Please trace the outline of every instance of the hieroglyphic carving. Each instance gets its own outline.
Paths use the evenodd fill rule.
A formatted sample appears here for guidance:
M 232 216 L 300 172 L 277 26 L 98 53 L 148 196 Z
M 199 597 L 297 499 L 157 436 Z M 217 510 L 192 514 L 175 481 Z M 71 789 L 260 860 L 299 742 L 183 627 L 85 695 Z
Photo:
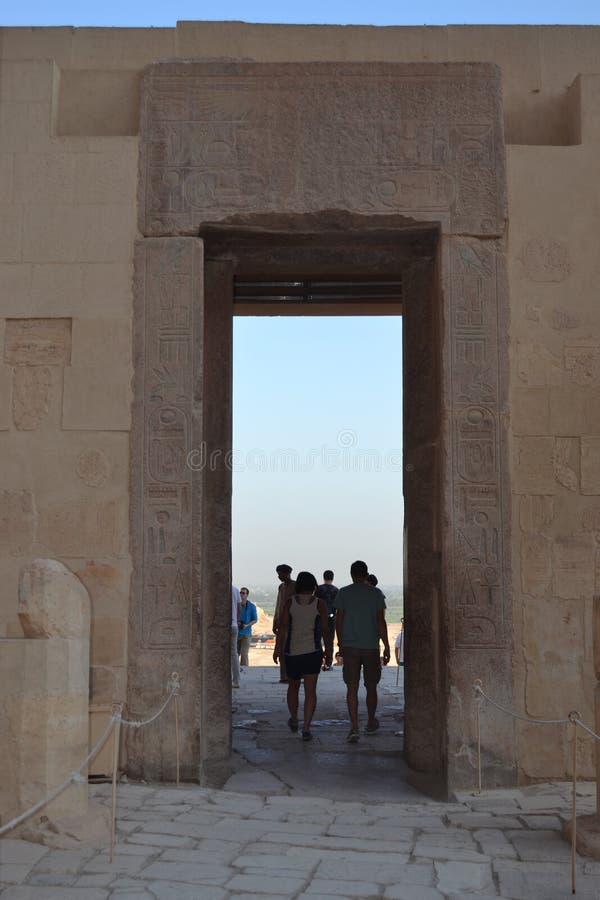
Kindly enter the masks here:
M 372 213 L 398 212 L 430 220 L 441 220 L 437 213 L 450 212 L 450 229 L 473 234 L 501 234 L 504 220 L 504 165 L 497 69 L 484 65 L 370 64 L 368 72 L 361 65 L 345 63 L 278 64 L 198 62 L 167 62 L 154 64 L 146 73 L 143 107 L 142 174 L 144 185 L 140 227 L 146 235 L 196 234 L 199 224 L 237 213 L 308 211 L 339 207 Z
M 83 483 L 88 486 L 98 488 L 105 485 L 110 475 L 110 461 L 106 455 L 102 450 L 89 448 L 81 452 L 78 457 L 76 467 L 76 473 Z
M 531 280 L 537 282 L 560 282 L 566 279 L 570 273 L 571 266 L 568 246 L 564 242 L 548 238 L 532 238 L 523 245 L 520 256 L 526 276 Z
M 454 485 L 453 497 L 455 521 L 454 544 L 454 641 L 456 648 L 503 647 L 506 643 L 504 597 L 503 505 L 500 484 L 501 467 L 500 454 L 498 378 L 499 360 L 497 325 L 496 254 L 493 248 L 473 240 L 456 239 L 451 246 L 452 294 L 450 316 L 451 327 Z
M 192 646 L 192 575 L 191 472 L 187 465 L 187 455 L 191 447 L 192 435 L 191 428 L 195 363 L 193 357 L 194 277 L 199 274 L 195 271 L 194 242 L 188 240 L 146 241 L 138 257 L 139 278 L 143 278 L 145 306 L 143 341 L 136 367 L 143 381 L 143 413 L 137 427 L 143 428 L 143 475 L 141 521 L 139 525 L 142 535 L 138 548 L 141 577 L 141 620 L 138 639 L 145 649 L 183 649 Z

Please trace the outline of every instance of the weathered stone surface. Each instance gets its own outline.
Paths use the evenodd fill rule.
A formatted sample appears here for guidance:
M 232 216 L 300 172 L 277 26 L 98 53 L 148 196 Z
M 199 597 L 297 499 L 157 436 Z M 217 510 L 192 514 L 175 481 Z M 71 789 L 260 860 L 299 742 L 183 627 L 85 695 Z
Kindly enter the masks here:
M 10 762 L 7 780 L 2 780 L 3 806 L 3 815 L 11 816 L 26 810 L 60 784 L 86 757 L 88 745 L 89 662 L 89 639 L 90 607 L 87 592 L 79 580 L 56 560 L 37 559 L 22 568 L 19 586 L 19 617 L 26 639 L 7 641 L 0 655 L 0 747 L 4 759 Z M 86 814 L 87 808 L 87 785 L 81 781 L 71 786 L 45 807 L 42 818 L 29 820 L 26 826 L 29 834 L 38 836 L 38 824 L 52 823 L 55 835 L 59 833 L 61 820 Z
M 454 679 L 444 649 L 456 640 L 471 667 L 471 643 L 509 630 L 500 598 L 515 588 L 517 623 L 532 598 L 555 596 L 558 609 L 600 586 L 599 529 L 590 503 L 598 493 L 598 358 L 597 265 L 591 237 L 598 231 L 595 184 L 599 124 L 597 76 L 582 76 L 567 94 L 565 89 L 581 66 L 590 72 L 598 55 L 597 29 L 335 29 L 246 26 L 233 23 L 186 23 L 160 33 L 27 29 L 7 31 L 3 46 L 15 55 L 56 59 L 65 74 L 60 92 L 54 64 L 11 60 L 2 68 L 0 127 L 3 253 L 0 280 L 4 315 L 71 316 L 127 318 L 130 312 L 131 230 L 120 220 L 133 214 L 135 140 L 89 139 L 66 143 L 50 136 L 50 119 L 81 129 L 122 130 L 123 116 L 134 122 L 131 90 L 117 116 L 98 116 L 108 97 L 93 98 L 79 119 L 77 108 L 93 75 L 70 67 L 84 64 L 115 70 L 98 83 L 133 85 L 140 73 L 130 68 L 178 52 L 198 58 L 228 54 L 278 62 L 301 60 L 329 60 L 341 70 L 351 58 L 369 61 L 363 70 L 383 88 L 365 117 L 362 92 L 355 110 L 346 75 L 314 83 L 295 107 L 288 82 L 247 90 L 238 69 L 212 64 L 228 78 L 226 91 L 209 78 L 211 95 L 220 97 L 204 120 L 203 100 L 166 86 L 153 68 L 150 125 L 159 138 L 149 149 L 159 157 L 144 203 L 152 220 L 150 201 L 167 197 L 178 208 L 157 210 L 165 236 L 181 232 L 169 217 L 188 216 L 194 228 L 203 220 L 225 218 L 246 202 L 250 213 L 262 211 L 263 200 L 274 211 L 288 201 L 295 212 L 324 203 L 350 208 L 374 157 L 380 166 L 369 201 L 375 214 L 390 209 L 466 233 L 453 275 L 456 293 L 444 282 L 444 306 L 456 302 L 455 355 L 440 363 L 442 371 L 456 373 L 451 409 L 439 408 L 456 427 L 427 458 L 427 476 L 436 478 L 449 456 L 445 481 L 466 497 L 464 473 L 472 447 L 488 461 L 507 443 L 473 438 L 460 418 L 467 401 L 483 410 L 496 376 L 490 320 L 477 324 L 477 315 L 492 311 L 485 263 L 477 274 L 469 249 L 479 258 L 477 236 L 462 226 L 460 203 L 478 181 L 486 204 L 490 197 L 488 171 L 469 142 L 470 158 L 457 165 L 455 133 L 451 129 L 450 156 L 430 166 L 422 112 L 423 70 L 405 95 L 416 110 L 412 118 L 401 103 L 393 105 L 393 80 L 370 65 L 382 59 L 492 59 L 502 66 L 507 135 L 528 138 L 511 148 L 510 213 L 512 424 L 519 463 L 502 473 L 521 497 L 521 535 L 511 536 L 505 507 L 493 500 L 491 518 L 482 504 L 458 520 L 456 496 L 437 506 L 439 533 L 410 521 L 425 552 L 410 573 L 424 575 L 407 584 L 413 615 L 413 650 L 426 680 L 407 689 L 420 692 L 429 725 L 438 719 L 435 700 Z M 124 425 L 128 371 L 119 372 L 101 396 L 106 358 L 78 389 L 66 379 L 73 417 L 64 419 L 75 449 L 69 453 L 68 503 L 92 494 L 111 500 L 122 483 L 115 475 L 128 461 L 124 447 L 113 457 L 101 444 L 80 448 L 76 431 Z M 38 432 L 17 434 L 46 403 L 32 384 L 21 395 L 30 406 L 8 421 L 5 487 L 28 490 L 39 508 L 46 507 L 57 465 L 46 474 L 29 444 L 54 425 L 52 413 L 39 420 Z M 495 533 L 511 544 L 518 560 L 517 579 L 502 586 L 482 560 L 496 562 Z M 284 175 L 261 181 L 286 154 L 285 138 L 294 132 L 302 138 L 287 158 L 299 177 L 287 191 Z M 110 544 L 93 545 L 86 528 L 79 546 L 72 531 L 62 548 L 96 562 Z M 29 512 L 11 534 L 0 528 L 1 549 L 20 550 L 22 529 L 33 534 Z M 471 114 L 474 77 L 466 93 L 448 92 L 448 102 Z M 554 756 L 563 772 L 563 748 L 559 740 L 541 749 L 544 765 Z M 434 105 L 432 155 L 445 147 L 434 129 L 446 119 Z M 547 631 L 544 651 L 550 658 L 561 649 L 561 636 Z M 513 672 L 520 706 L 525 693 L 525 661 Z M 175 107 L 176 140 L 171 141 L 162 110 Z M 456 568 L 457 582 L 445 583 L 436 568 L 440 562 Z M 532 641 L 517 625 L 515 648 L 523 657 Z M 436 745 L 424 720 L 417 729 L 423 750 Z M 268 141 L 253 139 L 253 117 L 267 124 Z M 127 591 L 121 587 L 106 594 L 113 606 L 127 603 Z M 345 158 L 367 161 L 348 175 L 342 164 Z M 94 351 L 92 328 L 76 353 Z M 243 122 L 226 116 L 235 108 L 249 111 Z M 582 655 L 589 661 L 589 632 L 582 638 Z M 279 106 L 292 113 L 280 129 Z M 541 141 L 561 143 L 561 149 L 536 147 Z M 441 253 L 438 264 L 443 275 L 449 257 Z M 439 323 L 445 335 L 453 331 L 442 315 Z M 576 571 L 579 566 L 595 572 L 595 580 Z M 24 212 L 26 262 L 21 261 Z M 107 479 L 105 462 L 96 453 L 108 455 L 111 471 Z M 430 197 L 449 205 L 426 208 Z M 489 599 L 493 612 L 486 619 L 484 597 Z M 539 442 L 524 451 L 521 439 Z M 381 111 L 384 124 L 370 127 Z M 197 64 L 180 64 L 186 75 Z M 116 607 L 102 615 L 118 618 Z M 437 86 L 426 93 L 436 102 Z M 256 111 L 255 97 L 267 97 Z M 508 421 L 502 407 L 497 422 Z M 454 544 L 454 522 L 461 533 Z
M 25 636 L 35 638 L 55 636 L 66 637 L 80 637 L 89 634 L 90 622 L 89 598 L 85 586 L 63 565 L 55 560 L 37 559 L 21 570 L 19 590 L 19 616 Z
M 80 557 L 109 556 L 120 557 L 126 555 L 128 542 L 127 525 L 128 499 L 99 501 L 93 502 L 84 498 L 67 502 L 47 502 L 39 509 L 38 541 L 54 553 L 62 557 Z
M 600 436 L 592 435 L 584 435 L 581 439 L 581 493 L 589 495 L 595 495 L 600 494 Z
M 562 599 L 590 598 L 594 591 L 594 570 L 588 563 L 592 557 L 593 545 L 591 535 L 561 540 L 556 539 L 553 545 L 554 594 Z
M 514 489 L 517 493 L 538 494 L 553 494 L 555 490 L 554 463 L 554 441 L 552 437 L 543 436 L 541 437 L 523 437 L 515 441 L 515 464 L 513 474 Z
M 370 213 L 401 213 L 420 219 L 436 220 L 450 212 L 451 230 L 473 234 L 501 234 L 505 214 L 503 149 L 499 113 L 498 74 L 494 66 L 451 64 L 438 66 L 373 63 L 366 67 L 347 63 L 282 64 L 169 62 L 156 64 L 147 70 L 143 89 L 141 231 L 147 235 L 194 234 L 200 223 L 251 212 L 289 212 L 347 208 Z
M 13 387 L 13 419 L 16 429 L 22 431 L 29 431 L 36 430 L 49 411 L 50 405 L 50 399 L 53 383 L 51 369 L 45 366 L 18 366 L 14 372 Z
M 119 360 L 111 369 L 103 365 L 90 366 L 84 365 L 70 367 L 64 371 L 64 387 L 62 422 L 64 430 L 115 430 L 128 431 L 130 427 L 131 413 L 131 403 L 130 388 L 131 370 Z
M 36 513 L 33 495 L 29 490 L 6 490 L 0 492 L 0 552 L 16 557 L 28 555 L 31 551 L 35 533 L 36 523 Z
M 16 366 L 27 365 L 32 366 L 69 365 L 71 356 L 71 318 L 53 318 L 33 319 L 8 319 L 6 323 L 4 361 Z
M 530 280 L 536 282 L 557 282 L 564 281 L 569 275 L 571 266 L 568 247 L 564 242 L 549 238 L 532 238 L 523 246 L 520 256 L 525 273 Z

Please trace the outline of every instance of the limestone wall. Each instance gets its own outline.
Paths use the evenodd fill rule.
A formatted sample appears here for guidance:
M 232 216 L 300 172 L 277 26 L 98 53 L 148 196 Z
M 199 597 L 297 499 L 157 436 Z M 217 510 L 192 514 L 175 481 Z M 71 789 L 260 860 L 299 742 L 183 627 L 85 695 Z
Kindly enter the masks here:
M 531 716 L 559 717 L 575 706 L 590 724 L 593 720 L 592 596 L 598 590 L 600 571 L 600 309 L 598 302 L 600 271 L 596 246 L 600 225 L 597 186 L 599 173 L 598 142 L 600 135 L 600 76 L 587 76 L 574 86 L 581 95 L 581 146 L 557 148 L 509 147 L 509 255 L 512 320 L 512 402 L 514 523 L 513 528 L 517 703 Z M 570 751 L 564 740 L 564 729 L 553 729 L 543 741 L 526 726 L 519 727 L 519 761 L 527 777 L 562 776 L 571 770 Z M 592 743 L 586 740 L 587 772 L 592 772 Z
M 4 825 L 47 797 L 87 756 L 90 617 L 89 597 L 84 587 L 64 566 L 54 560 L 37 559 L 24 566 L 20 574 L 18 606 L 16 592 L 11 603 L 18 612 L 22 627 L 19 638 L 0 638 L 0 754 L 4 762 L 0 774 L 0 824 Z M 87 783 L 83 779 L 73 783 L 43 808 L 42 816 L 53 821 L 84 816 L 88 805 Z M 26 827 L 35 830 L 39 819 L 29 818 Z
M 53 60 L 0 62 L 0 421 L 0 637 L 21 635 L 14 607 L 19 567 L 33 556 L 52 556 L 65 562 L 86 584 L 92 600 L 92 702 L 101 704 L 124 695 L 124 682 L 130 566 L 128 546 L 128 458 L 130 413 L 132 248 L 135 236 L 137 144 L 136 138 L 55 137 L 59 71 Z
M 124 696 L 129 577 L 128 487 L 131 365 L 132 261 L 136 224 L 139 82 L 144 65 L 161 57 L 238 57 L 264 61 L 339 60 L 426 61 L 465 60 L 495 61 L 502 66 L 508 151 L 512 434 L 514 514 L 513 537 L 516 701 L 532 715 L 558 715 L 574 704 L 592 721 L 591 598 L 600 576 L 600 373 L 597 240 L 600 212 L 596 187 L 600 133 L 600 28 L 504 27 L 391 28 L 245 25 L 238 23 L 179 23 L 176 29 L 0 28 L 0 349 L 0 565 L 0 637 L 21 634 L 12 607 L 20 564 L 34 555 L 51 555 L 64 561 L 86 584 L 92 600 L 92 702 L 99 705 Z M 552 735 L 519 728 L 519 762 L 523 778 L 562 776 L 569 770 L 568 748 Z

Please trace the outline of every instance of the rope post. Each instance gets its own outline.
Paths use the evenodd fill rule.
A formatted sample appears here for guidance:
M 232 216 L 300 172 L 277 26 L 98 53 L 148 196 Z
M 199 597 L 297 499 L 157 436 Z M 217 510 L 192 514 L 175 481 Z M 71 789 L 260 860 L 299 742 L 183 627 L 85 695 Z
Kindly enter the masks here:
M 593 596 L 593 647 L 594 669 L 596 683 L 594 694 L 595 718 L 595 731 L 600 734 L 600 593 Z M 595 747 L 596 787 L 596 816 L 600 821 L 600 741 Z
M 169 679 L 168 688 L 173 694 L 175 722 L 175 738 L 176 760 L 176 783 L 179 787 L 180 779 L 180 757 L 179 734 L 178 698 L 181 687 L 181 683 L 179 673 L 173 672 Z
M 481 693 L 482 683 L 481 679 L 476 679 L 474 684 L 476 707 L 476 720 L 477 742 L 477 756 L 478 784 L 477 793 L 481 795 L 482 789 L 482 778 L 481 755 L 481 707 L 482 697 Z
M 572 894 L 576 894 L 576 863 L 577 841 L 577 803 L 576 799 L 577 781 L 577 744 L 578 734 L 577 729 L 580 716 L 579 711 L 571 711 L 568 715 L 569 722 L 571 723 L 573 728 L 572 761 L 572 807 L 571 840 L 571 886 Z
M 113 748 L 112 796 L 111 809 L 111 823 L 110 846 L 109 860 L 112 865 L 113 860 L 116 828 L 116 789 L 118 770 L 121 720 L 123 707 L 121 703 L 116 703 L 112 705 L 111 713 L 115 721 Z

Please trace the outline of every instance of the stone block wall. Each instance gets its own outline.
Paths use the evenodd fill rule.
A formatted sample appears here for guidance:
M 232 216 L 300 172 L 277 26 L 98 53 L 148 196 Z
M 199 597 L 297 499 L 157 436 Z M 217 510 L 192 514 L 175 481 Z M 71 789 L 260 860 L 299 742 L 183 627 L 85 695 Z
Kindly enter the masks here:
M 570 147 L 510 147 L 508 154 L 509 184 L 509 265 L 512 319 L 511 332 L 511 417 L 513 441 L 513 547 L 515 566 L 515 676 L 517 704 L 530 716 L 560 718 L 577 707 L 589 724 L 593 723 L 592 597 L 600 588 L 600 309 L 598 302 L 600 275 L 596 246 L 600 217 L 596 186 L 600 172 L 598 157 L 600 76 L 584 76 L 573 87 L 579 119 L 574 123 L 583 143 Z M 565 729 L 554 729 L 541 740 L 538 726 L 518 725 L 519 759 L 523 775 L 529 778 L 563 777 L 571 771 L 571 753 Z M 590 775 L 593 761 L 592 741 L 585 739 L 582 751 Z
M 508 260 L 511 309 L 511 430 L 516 704 L 530 715 L 554 717 L 574 705 L 592 721 L 591 599 L 600 582 L 600 366 L 598 151 L 600 136 L 600 28 L 508 27 L 387 28 L 255 25 L 189 22 L 170 29 L 0 28 L 0 399 L 0 637 L 21 634 L 9 597 L 15 597 L 19 566 L 33 555 L 51 555 L 64 561 L 86 584 L 92 601 L 92 700 L 99 705 L 124 696 L 130 567 L 128 501 L 133 246 L 136 235 L 139 81 L 144 65 L 164 57 L 241 58 L 263 61 L 494 61 L 502 67 L 509 184 Z M 522 778 L 561 777 L 569 772 L 569 749 L 555 733 L 518 726 L 518 758 Z M 586 772 L 593 774 L 590 744 Z
M 50 794 L 85 760 L 88 750 L 88 707 L 90 620 L 90 603 L 88 594 L 80 581 L 59 562 L 49 559 L 35 559 L 22 567 L 19 579 L 19 594 L 12 597 L 12 605 L 20 620 L 20 637 L 0 638 L 0 753 L 4 763 L 0 773 L 0 824 L 5 825 L 13 818 L 21 815 Z M 85 816 L 88 806 L 87 784 L 85 778 L 73 782 L 35 816 L 25 820 L 30 833 L 36 832 L 40 823 L 51 821 L 55 827 L 57 821 Z
M 85 583 L 92 601 L 91 695 L 94 705 L 124 698 L 130 562 L 129 555 L 128 497 L 131 358 L 131 283 L 136 214 L 137 139 L 56 136 L 60 72 L 55 62 L 43 59 L 4 61 L 0 63 L 0 453 L 3 463 L 0 473 L 0 637 L 21 636 L 14 605 L 19 567 L 33 556 L 52 556 L 65 562 Z

